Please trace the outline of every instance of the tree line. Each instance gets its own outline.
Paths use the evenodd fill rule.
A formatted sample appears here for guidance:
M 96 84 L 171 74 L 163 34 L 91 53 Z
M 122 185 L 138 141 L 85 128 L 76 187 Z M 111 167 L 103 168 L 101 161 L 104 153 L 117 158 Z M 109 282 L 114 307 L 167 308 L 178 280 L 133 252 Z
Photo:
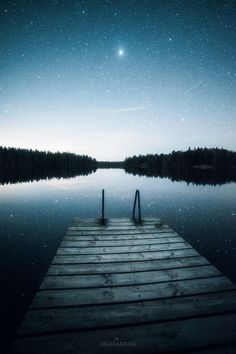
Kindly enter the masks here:
M 190 149 L 190 148 L 186 151 L 174 151 L 169 154 L 156 154 L 142 155 L 126 158 L 124 164 L 126 172 L 134 174 L 143 175 L 153 177 L 167 177 L 175 181 L 185 181 L 197 184 L 220 184 L 228 182 L 236 181 L 236 153 L 222 148 L 202 148 Z
M 86 155 L 78 155 L 66 152 L 62 153 L 58 152 L 54 153 L 45 151 L 0 147 L 0 182 L 1 184 L 36 180 L 57 177 L 72 177 L 78 175 L 86 175 L 95 171 L 96 171 L 97 165 L 96 160 Z
M 97 168 L 102 169 L 123 169 L 124 167 L 124 161 L 98 161 L 97 164 Z
M 174 181 L 185 181 L 189 183 L 202 184 L 210 184 L 215 185 L 233 181 L 236 182 L 236 153 L 225 149 L 213 148 L 212 149 L 204 148 L 189 149 L 186 151 L 174 151 L 169 154 L 154 154 L 134 156 L 127 158 L 122 162 L 112 162 L 102 161 L 98 162 L 94 159 L 86 155 L 78 155 L 67 152 L 64 153 L 12 148 L 0 147 L 0 184 L 23 182 L 56 177 L 61 178 L 73 177 L 79 175 L 86 175 L 90 173 L 95 172 L 97 168 L 124 168 L 126 172 L 141 176 L 168 178 Z

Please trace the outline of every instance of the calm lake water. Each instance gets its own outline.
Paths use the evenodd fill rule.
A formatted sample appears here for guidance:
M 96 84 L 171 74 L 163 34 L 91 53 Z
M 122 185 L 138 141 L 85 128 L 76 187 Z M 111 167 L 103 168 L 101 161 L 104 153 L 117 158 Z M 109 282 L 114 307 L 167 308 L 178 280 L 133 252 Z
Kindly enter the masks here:
M 1 285 L 1 294 L 4 298 L 1 303 L 3 314 L 1 324 L 1 330 L 7 342 L 10 338 L 22 319 L 26 310 L 60 243 L 70 223 L 75 216 L 83 218 L 100 217 L 101 213 L 101 189 L 105 188 L 105 209 L 106 217 L 131 217 L 135 191 L 139 188 L 141 195 L 141 206 L 143 216 L 160 217 L 180 234 L 195 248 L 236 283 L 236 184 L 232 183 L 219 186 L 197 186 L 181 182 L 173 182 L 167 179 L 140 177 L 127 174 L 122 170 L 100 170 L 88 176 L 81 176 L 70 179 L 55 179 L 36 182 L 0 186 L 0 231 L 1 241 L 0 246 L 1 272 L 2 276 Z

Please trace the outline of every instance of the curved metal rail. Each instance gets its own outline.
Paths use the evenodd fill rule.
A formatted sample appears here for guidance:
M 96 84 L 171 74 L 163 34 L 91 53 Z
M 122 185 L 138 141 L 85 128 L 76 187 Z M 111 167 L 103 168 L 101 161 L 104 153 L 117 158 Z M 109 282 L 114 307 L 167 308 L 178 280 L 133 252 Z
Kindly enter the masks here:
M 102 219 L 101 220 L 102 224 L 105 224 L 104 209 L 105 211 L 105 192 L 103 188 L 102 191 Z
M 134 203 L 133 208 L 132 218 L 134 222 L 141 224 L 142 221 L 141 216 L 141 207 L 140 198 L 140 194 L 139 190 L 136 190 L 135 195 Z M 104 225 L 106 221 L 105 216 L 105 192 L 103 188 L 102 190 L 102 212 L 101 223 Z M 135 217 L 136 207 L 138 207 L 138 216 L 137 218 Z
M 138 189 L 137 191 L 136 189 L 134 202 L 133 209 L 132 219 L 136 222 L 140 224 L 141 222 L 141 210 L 140 197 L 140 193 Z M 136 220 L 135 216 L 136 206 L 138 202 L 138 217 Z

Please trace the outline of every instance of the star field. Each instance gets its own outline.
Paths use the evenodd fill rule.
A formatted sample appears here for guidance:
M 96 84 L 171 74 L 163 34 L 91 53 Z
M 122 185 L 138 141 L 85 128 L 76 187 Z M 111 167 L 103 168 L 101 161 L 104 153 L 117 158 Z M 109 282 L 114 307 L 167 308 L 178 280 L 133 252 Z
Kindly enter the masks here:
M 0 8 L 0 137 L 1 145 L 56 151 L 67 151 L 88 154 L 98 159 L 122 159 L 132 154 L 158 153 L 198 146 L 235 148 L 236 114 L 235 104 L 236 100 L 235 29 L 236 2 L 231 0 L 151 1 L 95 1 L 38 1 L 2 1 Z

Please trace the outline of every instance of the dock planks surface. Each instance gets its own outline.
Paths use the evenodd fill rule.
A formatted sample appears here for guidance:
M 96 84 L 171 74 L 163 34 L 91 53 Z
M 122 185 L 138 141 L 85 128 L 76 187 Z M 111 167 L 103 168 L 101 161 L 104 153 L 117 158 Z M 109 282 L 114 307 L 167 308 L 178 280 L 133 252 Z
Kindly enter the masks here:
M 75 218 L 61 244 L 21 326 L 11 349 L 11 353 L 37 354 L 82 353 L 111 353 L 115 352 L 152 353 L 176 352 L 229 353 L 236 352 L 236 286 L 212 265 L 167 225 L 162 225 L 159 219 L 145 218 L 141 226 L 135 225 L 131 219 L 109 219 L 106 226 L 102 226 L 94 219 L 83 220 Z

